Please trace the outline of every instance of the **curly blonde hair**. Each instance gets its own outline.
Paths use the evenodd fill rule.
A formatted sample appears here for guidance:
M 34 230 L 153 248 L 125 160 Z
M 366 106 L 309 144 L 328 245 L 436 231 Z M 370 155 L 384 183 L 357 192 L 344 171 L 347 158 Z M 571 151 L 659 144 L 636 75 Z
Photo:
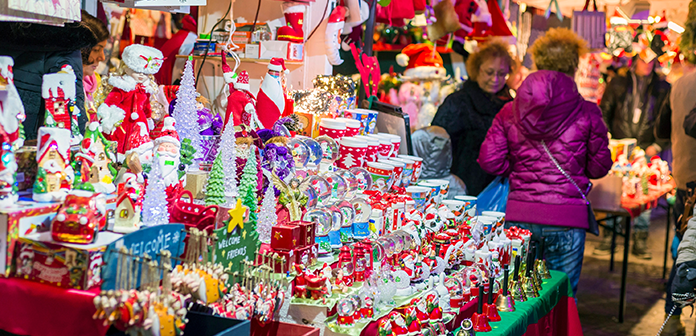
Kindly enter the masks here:
M 494 38 L 483 44 L 479 50 L 471 54 L 466 61 L 466 69 L 470 80 L 476 81 L 482 64 L 487 60 L 498 58 L 500 58 L 508 64 L 510 73 L 511 73 L 516 63 L 509 51 L 509 45 L 503 40 L 499 38 Z
M 538 70 L 549 70 L 561 72 L 569 75 L 573 77 L 579 65 L 579 58 L 588 51 L 587 42 L 570 30 L 563 28 L 552 28 L 543 36 L 537 39 L 532 46 L 530 51 L 535 65 Z

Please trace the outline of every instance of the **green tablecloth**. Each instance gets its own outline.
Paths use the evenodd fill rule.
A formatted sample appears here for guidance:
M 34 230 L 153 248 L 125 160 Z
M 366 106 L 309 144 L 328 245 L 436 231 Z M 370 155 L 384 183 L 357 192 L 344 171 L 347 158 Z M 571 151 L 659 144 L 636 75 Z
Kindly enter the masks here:
M 516 302 L 515 308 L 515 312 L 500 312 L 501 322 L 491 322 L 492 332 L 478 333 L 476 335 L 492 335 L 519 336 L 523 335 L 527 330 L 528 326 L 536 323 L 543 317 L 550 313 L 553 308 L 558 304 L 560 300 L 573 295 L 569 280 L 565 273 L 557 271 L 550 271 L 551 275 L 551 279 L 546 279 L 542 284 L 542 289 L 538 298 L 529 299 L 525 302 Z

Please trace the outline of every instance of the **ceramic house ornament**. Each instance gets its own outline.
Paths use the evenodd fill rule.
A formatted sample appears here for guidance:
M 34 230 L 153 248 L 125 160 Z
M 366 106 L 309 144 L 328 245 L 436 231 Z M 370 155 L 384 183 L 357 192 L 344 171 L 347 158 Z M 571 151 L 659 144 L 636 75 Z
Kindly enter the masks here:
M 22 123 L 26 119 L 25 110 L 17 90 L 14 84 L 12 68 L 14 64 L 13 58 L 7 56 L 0 56 L 0 123 L 3 127 L 5 132 L 9 137 L 9 141 L 12 145 L 13 149 L 23 146 Z
M 38 202 L 58 202 L 63 201 L 72 187 L 72 183 L 74 179 L 74 173 L 72 168 L 68 163 L 70 159 L 70 132 L 68 129 L 52 127 L 41 127 L 38 132 L 37 149 L 37 157 L 38 169 L 36 179 L 33 188 L 33 199 Z
M 80 110 L 75 108 L 76 90 L 76 76 L 72 68 L 67 64 L 59 73 L 46 74 L 43 76 L 42 91 L 42 96 L 44 99 L 46 112 L 44 121 L 44 125 L 48 127 L 54 127 L 66 129 L 70 131 L 75 143 L 79 141 L 81 137 L 77 124 L 77 118 Z
M 116 208 L 114 214 L 114 224 L 113 231 L 120 233 L 129 233 L 138 230 L 141 224 L 140 218 L 142 209 L 142 192 L 138 193 L 133 181 L 130 181 L 123 184 L 124 188 L 118 187 L 122 189 L 116 201 Z
M 80 150 L 76 155 L 76 162 L 81 162 L 80 173 L 83 182 L 90 182 L 93 186 L 96 192 L 107 193 L 112 193 L 117 190 L 113 182 L 115 170 L 111 165 L 116 159 L 111 151 L 112 142 L 108 141 L 103 135 L 98 122 L 92 122 L 86 127 L 84 138 L 81 143 Z

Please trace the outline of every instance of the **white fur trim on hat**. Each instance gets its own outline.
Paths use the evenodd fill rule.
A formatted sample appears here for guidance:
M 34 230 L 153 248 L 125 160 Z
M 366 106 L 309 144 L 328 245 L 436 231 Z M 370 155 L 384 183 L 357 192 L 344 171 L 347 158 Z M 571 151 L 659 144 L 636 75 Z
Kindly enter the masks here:
M 155 48 L 138 44 L 133 44 L 126 47 L 123 52 L 122 58 L 128 67 L 137 72 L 153 75 L 157 73 L 161 67 L 164 60 L 162 52 Z
M 114 105 L 110 106 L 105 103 L 101 104 L 96 112 L 98 116 L 101 120 L 102 126 L 105 133 L 110 134 L 114 131 L 117 125 L 122 122 L 125 117 L 125 111 L 117 106 Z
M 282 66 L 273 64 L 269 64 L 268 67 L 269 70 L 277 71 L 281 71 L 283 70 Z
M 139 116 L 136 112 L 132 112 L 130 116 L 130 118 L 134 121 L 138 120 Z
M 234 84 L 234 88 L 238 90 L 243 90 L 248 91 L 250 90 L 250 86 L 248 83 L 244 84 L 243 83 L 235 82 Z
M 409 60 L 410 59 L 408 55 L 401 53 L 399 54 L 397 54 L 396 59 L 397 64 L 403 67 L 404 67 L 408 66 Z

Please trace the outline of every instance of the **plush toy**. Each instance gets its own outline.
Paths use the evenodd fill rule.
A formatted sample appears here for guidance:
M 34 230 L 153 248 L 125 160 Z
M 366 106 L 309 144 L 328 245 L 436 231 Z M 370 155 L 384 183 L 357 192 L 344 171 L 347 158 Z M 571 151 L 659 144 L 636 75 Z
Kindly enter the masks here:
M 419 44 L 412 44 L 405 47 L 400 54 L 395 57 L 398 64 L 406 68 L 403 74 L 407 79 L 415 78 L 420 79 L 444 79 L 448 76 L 443 65 L 443 61 L 439 53 L 435 50 L 433 46 L 425 43 Z
M 418 118 L 418 112 L 420 109 L 421 100 L 423 93 L 423 89 L 418 85 L 411 82 L 405 82 L 400 86 L 398 93 L 398 102 L 402 109 L 404 113 L 408 114 L 410 120 L 413 126 L 415 126 L 415 122 Z
M 468 29 L 471 27 L 460 23 L 453 2 L 455 0 L 442 0 L 433 7 L 434 13 L 437 21 L 427 27 L 427 33 L 429 41 L 436 41 L 448 34 L 456 31 L 460 29 Z
M 289 104 L 285 89 L 285 76 L 289 73 L 282 58 L 273 58 L 268 65 L 268 71 L 262 82 L 257 98 L 256 109 L 260 112 L 258 116 L 261 123 L 264 128 L 272 128 L 274 123 L 283 115 L 292 114 L 292 104 Z

